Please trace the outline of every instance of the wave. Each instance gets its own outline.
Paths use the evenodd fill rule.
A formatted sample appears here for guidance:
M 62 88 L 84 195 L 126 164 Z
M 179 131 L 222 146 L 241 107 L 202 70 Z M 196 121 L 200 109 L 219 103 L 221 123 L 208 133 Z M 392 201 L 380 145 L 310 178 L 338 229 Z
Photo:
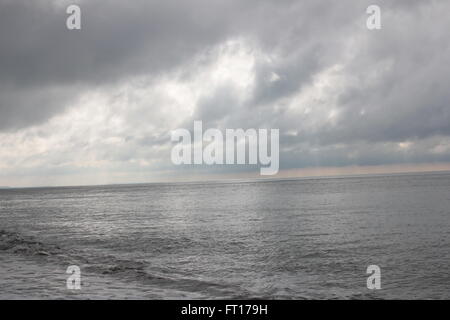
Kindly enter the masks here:
M 116 277 L 128 281 L 134 281 L 146 286 L 156 286 L 159 288 L 201 293 L 205 293 L 205 296 L 227 297 L 231 297 L 236 299 L 240 297 L 251 297 L 252 294 L 238 285 L 220 284 L 211 281 L 183 276 L 175 273 L 171 270 L 161 270 L 153 272 L 149 272 L 150 262 L 143 260 L 136 260 L 126 259 L 110 255 L 94 255 L 87 251 L 62 248 L 58 245 L 40 242 L 29 236 L 25 236 L 17 232 L 13 232 L 4 230 L 0 230 L 0 251 L 21 255 L 31 259 L 36 259 L 42 262 L 66 267 L 70 265 L 77 265 L 81 267 L 83 272 L 94 274 L 101 276 Z
M 18 233 L 4 230 L 0 230 L 0 251 L 7 251 L 13 253 L 28 255 L 48 256 L 58 254 L 62 249 L 55 245 L 46 245 L 42 243 L 31 238 L 24 237 Z

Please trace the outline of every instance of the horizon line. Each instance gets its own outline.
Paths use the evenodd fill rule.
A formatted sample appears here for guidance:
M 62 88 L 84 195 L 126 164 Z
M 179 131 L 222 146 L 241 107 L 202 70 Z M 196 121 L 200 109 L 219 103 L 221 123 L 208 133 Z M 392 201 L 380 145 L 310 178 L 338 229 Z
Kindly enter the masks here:
M 81 184 L 42 185 L 30 186 L 0 186 L 0 190 L 25 189 L 50 188 L 64 188 L 91 187 L 131 185 L 168 184 L 193 184 L 200 183 L 255 182 L 312 179 L 346 178 L 357 177 L 392 176 L 413 174 L 436 173 L 450 173 L 450 163 L 442 163 L 440 164 L 433 164 L 441 166 L 440 168 L 433 168 L 417 170 L 412 170 L 412 166 L 420 167 L 428 165 L 391 165 L 369 166 L 322 167 L 316 167 L 280 170 L 279 174 L 272 176 L 260 176 L 253 173 L 237 174 L 223 174 L 209 175 L 204 178 L 192 178 L 169 180 L 163 180 L 135 182 L 119 182 L 103 183 Z M 388 171 L 384 171 L 380 168 L 395 167 L 407 167 L 407 169 L 401 170 L 400 169 Z M 367 171 L 363 172 L 360 170 L 366 170 L 371 168 L 372 172 Z M 333 172 L 334 169 L 341 172 Z M 304 172 L 300 175 L 295 172 L 299 173 Z

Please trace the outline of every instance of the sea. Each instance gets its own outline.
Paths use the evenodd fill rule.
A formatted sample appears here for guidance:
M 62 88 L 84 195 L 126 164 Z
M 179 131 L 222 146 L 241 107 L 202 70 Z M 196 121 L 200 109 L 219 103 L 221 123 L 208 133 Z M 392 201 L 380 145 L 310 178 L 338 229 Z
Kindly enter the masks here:
M 450 299 L 450 175 L 449 171 L 431 173 L 309 178 L 274 180 L 235 180 L 202 182 L 9 189 L 0 189 L 0 299 Z M 74 274 L 80 279 L 79 288 L 73 286 Z M 380 283 L 378 288 L 371 287 L 374 275 Z M 71 273 L 70 265 L 79 268 L 79 274 Z M 371 273 L 369 266 L 376 266 L 379 272 Z

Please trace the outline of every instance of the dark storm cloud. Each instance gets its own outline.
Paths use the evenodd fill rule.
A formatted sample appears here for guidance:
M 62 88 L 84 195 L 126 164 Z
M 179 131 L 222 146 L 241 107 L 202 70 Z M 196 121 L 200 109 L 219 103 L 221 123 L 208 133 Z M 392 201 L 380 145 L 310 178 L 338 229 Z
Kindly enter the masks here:
M 65 26 L 65 6 L 52 5 L 52 1 L 12 1 L 2 3 L 0 14 L 2 48 L 1 55 L 2 80 L 22 86 L 39 83 L 75 83 L 79 81 L 84 83 L 93 84 L 148 72 L 161 72 L 173 67 L 204 46 L 219 41 L 224 32 L 219 15 L 214 24 L 204 19 L 217 12 L 197 11 L 173 2 L 158 2 L 136 1 L 132 3 L 113 1 L 94 2 L 90 1 L 81 1 L 82 15 L 82 31 L 68 31 Z M 192 3 L 193 7 L 200 6 Z
M 233 14 L 243 15 L 252 8 L 250 2 L 224 1 L 209 6 L 209 1 L 191 1 L 187 2 L 171 1 L 79 1 L 82 11 L 82 31 L 68 31 L 65 26 L 67 2 L 46 1 L 2 0 L 0 4 L 0 39 L 1 43 L 0 58 L 0 129 L 24 126 L 43 119 L 65 107 L 68 97 L 73 97 L 73 93 L 61 92 L 56 96 L 50 92 L 74 86 L 83 89 L 92 88 L 142 74 L 154 76 L 172 70 L 201 50 L 205 49 L 233 34 L 234 23 Z M 35 102 L 35 95 L 43 96 Z M 14 93 L 7 94 L 11 87 Z M 49 91 L 48 97 L 42 97 Z M 38 108 L 36 102 L 41 102 Z
M 382 8 L 382 30 L 370 31 L 366 29 L 366 9 L 373 1 L 335 0 L 279 1 L 217 1 L 203 0 L 181 1 L 78 1 L 82 10 L 82 31 L 68 31 L 65 26 L 67 1 L 48 1 L 0 0 L 0 131 L 24 128 L 44 121 L 74 104 L 82 93 L 91 90 L 113 90 L 115 84 L 140 76 L 145 76 L 155 81 L 176 71 L 187 79 L 193 79 L 200 68 L 214 59 L 213 48 L 231 39 L 243 38 L 254 54 L 254 83 L 247 97 L 241 98 L 241 89 L 233 83 L 225 83 L 199 96 L 191 117 L 181 119 L 183 126 L 190 129 L 193 120 L 203 120 L 205 127 L 232 128 L 279 128 L 281 133 L 282 167 L 293 168 L 300 166 L 392 163 L 406 161 L 448 161 L 448 153 L 430 154 L 431 149 L 450 135 L 450 38 L 449 1 L 374 1 Z M 146 132 L 141 135 L 130 133 L 125 148 L 90 146 L 103 159 L 129 160 L 141 152 L 141 145 L 161 146 L 169 134 Z M 337 67 L 339 77 L 320 96 L 309 99 L 310 105 L 294 105 L 293 98 L 310 94 L 308 90 L 323 73 Z M 166 107 L 154 99 L 147 109 L 139 108 L 122 115 L 130 127 L 144 126 L 154 110 Z M 410 140 L 415 145 L 408 154 L 399 152 L 397 143 Z M 206 52 L 212 53 L 204 60 L 191 64 L 195 57 Z M 336 111 L 336 118 L 327 119 L 330 111 Z M 311 111 L 301 112 L 307 106 Z
M 174 69 L 197 53 L 234 36 L 245 36 L 253 39 L 266 50 L 278 52 L 284 57 L 275 67 L 282 77 L 280 83 L 273 87 L 258 86 L 255 96 L 255 103 L 264 99 L 269 101 L 295 90 L 302 81 L 307 81 L 327 54 L 326 48 L 331 37 L 323 35 L 341 25 L 344 19 L 363 10 L 362 6 L 353 6 L 347 0 L 337 7 L 332 1 L 285 1 L 281 2 L 265 1 L 210 1 L 204 0 L 180 1 L 78 1 L 82 10 L 82 31 L 70 31 L 65 28 L 66 7 L 71 1 L 48 1 L 2 0 L 0 4 L 0 39 L 2 49 L 0 53 L 0 87 L 2 97 L 12 86 L 18 101 L 10 97 L 0 101 L 1 122 L 0 129 L 23 126 L 41 120 L 65 107 L 68 97 L 73 98 L 73 92 L 65 94 L 63 89 L 73 85 L 80 91 L 143 74 L 155 76 Z M 49 94 L 46 102 L 36 108 L 33 93 L 40 90 L 42 95 L 59 89 L 59 95 Z M 257 73 L 264 79 L 264 65 Z M 294 52 L 287 57 L 286 52 Z
M 410 140 L 420 145 L 420 140 L 435 136 L 450 136 L 450 92 L 447 87 L 450 82 L 450 21 L 444 16 L 450 9 L 449 2 L 431 1 L 379 1 L 382 11 L 382 30 L 371 32 L 363 27 L 364 15 L 359 15 L 368 3 L 361 2 L 353 7 L 346 1 L 333 4 L 325 1 L 315 6 L 302 3 L 301 8 L 308 7 L 307 13 L 315 12 L 309 19 L 294 7 L 288 15 L 279 16 L 281 21 L 276 25 L 284 27 L 260 35 L 259 40 L 270 50 L 270 43 L 276 58 L 271 62 L 260 62 L 256 64 L 256 85 L 252 100 L 242 103 L 240 112 L 225 115 L 223 120 L 231 127 L 252 127 L 264 126 L 277 127 L 284 131 L 297 131 L 295 137 L 283 135 L 281 142 L 286 147 L 306 142 L 312 143 L 311 147 L 348 143 L 349 147 L 341 152 L 349 154 L 355 148 L 363 150 L 364 143 L 400 142 Z M 286 109 L 273 107 L 276 102 L 302 91 L 305 85 L 311 84 L 313 77 L 327 68 L 344 63 L 342 71 L 343 79 L 352 79 L 335 97 L 337 101 L 336 109 L 339 115 L 333 123 L 319 122 L 314 126 L 305 126 L 310 116 L 294 115 Z M 379 147 L 379 156 L 360 156 L 362 164 L 405 160 L 400 156 L 390 156 Z M 216 101 L 210 97 L 207 105 L 221 104 L 223 93 L 218 92 Z M 426 160 L 427 148 L 419 150 L 425 153 L 406 159 Z M 428 161 L 440 161 L 449 158 L 444 156 L 429 155 Z M 275 71 L 280 80 L 272 83 L 266 79 Z M 290 14 L 298 16 L 300 22 L 287 18 Z M 313 110 L 318 105 L 329 101 L 317 101 L 317 105 L 310 106 Z M 205 105 L 200 105 L 201 114 L 205 114 Z M 352 56 L 351 61 L 345 61 L 346 54 Z M 324 159 L 335 159 L 323 153 Z M 343 157 L 347 163 L 352 159 Z
M 359 76 L 360 82 L 347 88 L 339 97 L 342 114 L 336 126 L 324 131 L 320 138 L 325 143 L 347 142 L 357 139 L 371 142 L 388 141 L 402 141 L 410 139 L 425 138 L 435 135 L 450 135 L 450 95 L 447 84 L 450 80 L 450 41 L 449 36 L 450 22 L 442 16 L 450 7 L 449 3 L 424 1 L 413 6 L 390 12 L 384 18 L 384 28 L 390 31 L 372 35 L 367 40 L 367 44 L 359 48 L 355 60 L 348 67 L 347 74 Z M 379 69 L 383 69 L 383 63 L 389 66 L 384 70 L 378 70 L 379 75 L 371 81 L 366 80 Z M 364 109 L 364 115 L 359 114 Z

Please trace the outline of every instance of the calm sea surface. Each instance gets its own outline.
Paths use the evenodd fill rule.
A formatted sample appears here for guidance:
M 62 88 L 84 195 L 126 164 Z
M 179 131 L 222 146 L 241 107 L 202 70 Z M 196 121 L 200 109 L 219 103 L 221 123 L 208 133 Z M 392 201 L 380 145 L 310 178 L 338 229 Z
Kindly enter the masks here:
M 358 299 L 450 299 L 450 173 L 407 174 L 406 175 L 266 181 L 247 181 L 216 183 L 161 184 L 0 190 L 0 299 L 43 298 L 94 299 L 109 298 L 156 299 L 189 298 Z M 77 265 L 81 268 L 82 286 L 78 292 L 66 289 L 66 270 L 69 265 Z M 373 263 L 381 268 L 381 290 L 368 290 L 366 286 L 366 268 Z

